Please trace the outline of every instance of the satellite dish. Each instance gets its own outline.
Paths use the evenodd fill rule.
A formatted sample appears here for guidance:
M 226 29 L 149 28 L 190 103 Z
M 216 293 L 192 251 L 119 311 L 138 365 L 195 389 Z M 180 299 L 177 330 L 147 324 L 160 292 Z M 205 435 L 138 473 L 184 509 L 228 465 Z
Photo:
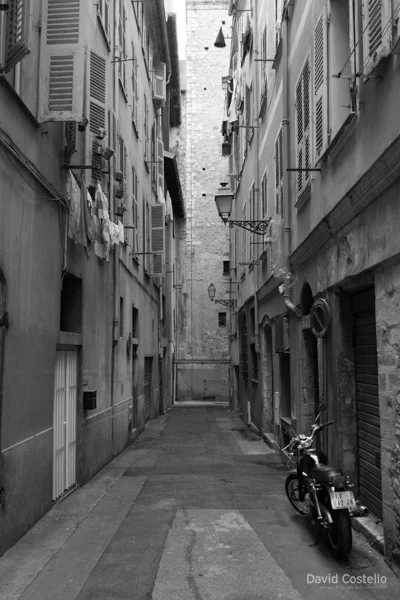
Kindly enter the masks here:
M 285 271 L 284 245 L 283 230 L 283 219 L 279 214 L 275 214 L 270 221 L 267 232 L 267 236 L 271 251 L 271 267 L 274 277 L 284 277 Z

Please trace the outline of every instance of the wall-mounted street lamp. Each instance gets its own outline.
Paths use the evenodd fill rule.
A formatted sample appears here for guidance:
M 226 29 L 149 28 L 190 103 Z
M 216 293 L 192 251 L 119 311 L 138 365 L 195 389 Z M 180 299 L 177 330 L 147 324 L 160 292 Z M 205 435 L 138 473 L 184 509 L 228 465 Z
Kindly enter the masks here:
M 211 283 L 208 288 L 208 292 L 210 300 L 213 302 L 221 304 L 228 307 L 233 308 L 234 306 L 234 300 L 232 299 L 226 299 L 228 300 L 222 299 L 215 299 L 214 300 L 216 291 L 215 284 Z
M 267 229 L 270 219 L 264 220 L 229 220 L 232 210 L 232 205 L 234 194 L 226 187 L 228 183 L 222 182 L 217 194 L 215 196 L 215 201 L 219 215 L 224 223 L 228 223 L 231 228 L 235 225 L 257 234 L 260 235 L 264 235 Z

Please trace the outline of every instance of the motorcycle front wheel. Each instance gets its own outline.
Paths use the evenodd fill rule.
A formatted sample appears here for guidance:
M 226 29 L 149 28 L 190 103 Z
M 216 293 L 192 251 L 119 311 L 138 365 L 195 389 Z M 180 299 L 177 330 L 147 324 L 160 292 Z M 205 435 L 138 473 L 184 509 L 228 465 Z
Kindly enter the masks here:
M 288 498 L 291 504 L 295 509 L 298 512 L 302 515 L 310 515 L 309 504 L 307 501 L 301 501 L 299 498 L 299 483 L 298 479 L 297 474 L 293 473 L 287 477 L 285 484 L 285 490 Z
M 329 549 L 334 556 L 338 558 L 345 558 L 350 554 L 352 547 L 352 531 L 350 515 L 347 509 L 341 510 L 332 510 L 331 513 L 333 521 L 328 530 L 327 533 Z

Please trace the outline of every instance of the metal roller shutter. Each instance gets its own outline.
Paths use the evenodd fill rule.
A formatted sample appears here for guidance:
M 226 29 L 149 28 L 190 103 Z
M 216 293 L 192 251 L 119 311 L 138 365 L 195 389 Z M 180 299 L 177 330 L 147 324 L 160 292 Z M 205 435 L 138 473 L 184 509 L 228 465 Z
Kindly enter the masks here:
M 375 307 L 375 299 L 374 288 L 369 288 L 352 296 L 352 311 L 354 315 L 354 339 L 356 390 L 357 449 L 358 491 L 360 500 L 378 517 L 382 519 L 381 451 L 377 353 Z
M 145 357 L 144 370 L 144 384 L 145 406 L 145 422 L 146 422 L 152 419 L 152 361 L 153 361 L 152 357 Z

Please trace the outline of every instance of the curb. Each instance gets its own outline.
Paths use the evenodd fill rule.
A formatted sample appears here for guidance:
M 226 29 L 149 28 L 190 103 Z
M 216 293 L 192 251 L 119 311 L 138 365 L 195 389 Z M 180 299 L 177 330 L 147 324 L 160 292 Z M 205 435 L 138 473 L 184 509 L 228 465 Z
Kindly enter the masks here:
M 360 517 L 351 517 L 352 528 L 363 535 L 374 549 L 384 556 L 384 535 L 382 522 L 377 523 L 371 515 L 367 515 Z M 285 452 L 281 450 L 275 439 L 273 434 L 269 433 L 263 433 L 263 441 L 278 454 L 282 463 L 286 464 L 293 459 Z

